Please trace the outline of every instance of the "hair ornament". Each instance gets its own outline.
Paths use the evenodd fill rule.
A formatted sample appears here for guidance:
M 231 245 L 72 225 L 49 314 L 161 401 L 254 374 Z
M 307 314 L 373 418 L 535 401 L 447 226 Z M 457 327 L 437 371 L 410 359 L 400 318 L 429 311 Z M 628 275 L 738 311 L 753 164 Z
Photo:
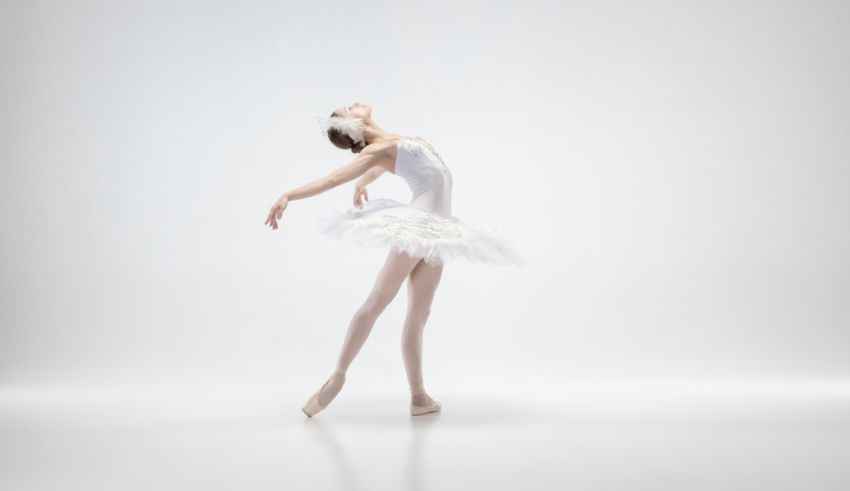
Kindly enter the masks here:
M 316 116 L 317 122 L 323 134 L 327 135 L 327 131 L 333 128 L 344 134 L 349 136 L 353 140 L 356 145 L 366 141 L 365 140 L 363 132 L 365 125 L 361 118 L 353 116 L 332 116 L 328 118 L 323 118 Z

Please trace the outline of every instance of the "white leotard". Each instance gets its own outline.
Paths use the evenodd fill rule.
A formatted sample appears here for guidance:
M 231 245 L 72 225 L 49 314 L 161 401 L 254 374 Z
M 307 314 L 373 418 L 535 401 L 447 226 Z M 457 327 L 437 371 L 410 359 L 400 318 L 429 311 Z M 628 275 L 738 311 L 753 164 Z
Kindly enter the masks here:
M 405 204 L 389 198 L 369 199 L 359 207 L 352 205 L 331 215 L 321 217 L 318 221 L 321 231 L 330 237 L 348 240 L 361 246 L 389 246 L 412 256 L 423 257 L 429 264 L 440 264 L 460 258 L 475 262 L 522 265 L 524 262 L 510 243 L 491 232 L 467 223 L 452 214 L 452 175 L 442 158 L 427 141 L 405 137 L 398 140 L 395 164 L 395 174 L 404 179 L 412 193 L 411 201 Z
M 440 156 L 429 143 L 402 137 L 397 143 L 397 152 L 395 164 L 395 173 L 406 181 L 412 193 L 411 206 L 438 214 L 442 216 L 451 216 L 451 198 L 453 181 L 451 173 Z

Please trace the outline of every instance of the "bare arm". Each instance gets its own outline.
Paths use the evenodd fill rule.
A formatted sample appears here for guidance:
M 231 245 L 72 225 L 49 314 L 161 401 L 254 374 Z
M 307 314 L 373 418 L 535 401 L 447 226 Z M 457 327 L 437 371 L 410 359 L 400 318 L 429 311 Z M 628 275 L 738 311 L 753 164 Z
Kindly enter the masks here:
M 354 179 L 377 166 L 382 154 L 377 152 L 361 152 L 352 162 L 333 171 L 327 175 L 311 182 L 283 193 L 271 208 L 265 223 L 276 229 L 277 225 L 277 219 L 281 218 L 283 212 L 286 208 L 289 201 L 307 198 L 322 193 Z
M 374 168 L 378 160 L 376 154 L 372 153 L 358 155 L 352 162 L 333 171 L 326 176 L 322 177 L 300 187 L 291 190 L 284 193 L 288 200 L 295 200 L 307 198 L 327 191 L 352 180 Z
M 386 172 L 386 168 L 379 165 L 375 165 L 361 176 L 356 183 L 356 187 L 361 188 L 366 186 L 370 184 L 376 180 L 382 173 Z
M 366 186 L 372 182 L 384 172 L 387 170 L 384 167 L 379 165 L 375 165 L 361 176 L 355 184 L 353 203 L 358 208 L 362 207 L 364 198 L 367 202 L 369 200 L 368 193 Z

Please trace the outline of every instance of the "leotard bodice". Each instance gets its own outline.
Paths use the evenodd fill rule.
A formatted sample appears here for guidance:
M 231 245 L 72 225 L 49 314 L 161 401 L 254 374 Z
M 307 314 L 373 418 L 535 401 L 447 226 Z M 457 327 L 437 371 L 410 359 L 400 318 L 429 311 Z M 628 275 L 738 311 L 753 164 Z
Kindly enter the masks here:
M 444 216 L 451 216 L 452 175 L 440 156 L 432 146 L 426 142 L 414 140 L 409 138 L 402 138 L 397 143 L 397 150 L 395 166 L 395 174 L 403 178 L 408 185 L 412 193 L 411 206 L 432 212 Z

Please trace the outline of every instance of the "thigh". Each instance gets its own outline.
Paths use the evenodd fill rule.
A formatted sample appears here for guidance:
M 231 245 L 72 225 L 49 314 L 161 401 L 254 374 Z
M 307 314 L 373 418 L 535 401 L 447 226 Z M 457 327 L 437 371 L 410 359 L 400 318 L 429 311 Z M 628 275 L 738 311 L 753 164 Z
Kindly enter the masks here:
M 392 297 L 397 292 L 401 285 L 415 267 L 422 259 L 418 257 L 413 257 L 405 253 L 391 248 L 374 284 L 374 293 L 379 295 Z
M 430 308 L 434 295 L 443 273 L 443 265 L 432 265 L 422 260 L 412 270 L 408 281 L 409 285 L 410 304 L 424 308 Z

